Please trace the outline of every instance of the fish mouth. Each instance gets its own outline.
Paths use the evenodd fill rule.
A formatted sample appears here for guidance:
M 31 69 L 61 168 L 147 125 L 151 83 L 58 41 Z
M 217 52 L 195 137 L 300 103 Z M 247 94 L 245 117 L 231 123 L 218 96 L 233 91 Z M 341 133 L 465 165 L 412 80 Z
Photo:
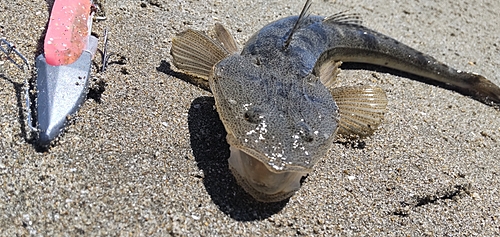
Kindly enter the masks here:
M 301 186 L 300 181 L 303 176 L 307 175 L 307 173 L 294 171 L 286 172 L 273 172 L 259 160 L 249 155 L 243 151 L 233 146 L 230 146 L 231 155 L 228 161 L 230 169 L 238 184 L 249 194 L 255 199 L 260 202 L 278 202 L 286 199 L 292 196 Z

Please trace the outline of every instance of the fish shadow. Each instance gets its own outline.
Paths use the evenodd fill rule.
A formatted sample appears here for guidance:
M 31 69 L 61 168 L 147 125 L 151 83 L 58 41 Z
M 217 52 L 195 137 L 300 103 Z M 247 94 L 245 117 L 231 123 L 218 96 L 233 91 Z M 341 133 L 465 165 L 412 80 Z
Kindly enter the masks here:
M 215 108 L 215 101 L 213 97 L 199 97 L 192 102 L 188 113 L 188 124 L 190 136 L 190 142 L 197 165 L 204 175 L 203 183 L 208 193 L 213 201 L 219 208 L 223 212 L 238 221 L 250 221 L 266 219 L 282 210 L 288 204 L 289 199 L 273 203 L 263 203 L 257 201 L 243 190 L 237 183 L 228 166 L 228 159 L 230 155 L 229 146 L 226 141 L 226 132 Z
M 208 82 L 205 80 L 185 74 L 180 72 L 176 72 L 176 71 L 172 69 L 172 67 L 171 63 L 166 61 L 167 60 L 161 60 L 160 65 L 155 69 L 160 72 L 164 73 L 171 76 L 182 80 L 209 92 L 211 92 Z

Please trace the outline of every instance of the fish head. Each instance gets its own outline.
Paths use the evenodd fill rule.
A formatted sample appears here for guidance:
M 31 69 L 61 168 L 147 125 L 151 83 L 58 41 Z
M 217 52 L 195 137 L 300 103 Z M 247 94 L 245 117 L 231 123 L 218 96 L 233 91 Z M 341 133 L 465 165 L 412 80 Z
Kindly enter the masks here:
M 313 75 L 302 77 L 284 67 L 262 64 L 256 55 L 231 55 L 215 65 L 209 77 L 210 87 L 215 98 L 217 110 L 227 132 L 227 140 L 231 147 L 231 155 L 229 159 L 229 165 L 239 184 L 257 200 L 265 202 L 273 202 L 282 200 L 289 197 L 300 188 L 300 179 L 312 170 L 314 164 L 328 152 L 336 132 L 339 118 L 337 105 L 326 87 Z

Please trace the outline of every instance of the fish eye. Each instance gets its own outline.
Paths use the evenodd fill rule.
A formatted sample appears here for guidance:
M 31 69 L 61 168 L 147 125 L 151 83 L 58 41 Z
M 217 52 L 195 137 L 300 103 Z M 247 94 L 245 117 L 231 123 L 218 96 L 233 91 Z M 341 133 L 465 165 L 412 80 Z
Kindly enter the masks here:
M 314 137 L 310 127 L 308 124 L 302 121 L 298 123 L 299 131 L 299 135 L 302 140 L 306 142 L 310 142 L 314 141 Z
M 244 113 L 244 119 L 249 122 L 252 123 L 257 124 L 261 122 L 263 118 L 263 114 L 264 114 L 262 110 L 258 108 L 254 107 L 250 108 Z
M 254 65 L 259 66 L 261 65 L 261 62 L 259 57 L 254 57 L 252 61 Z
M 301 131 L 300 134 L 301 139 L 306 142 L 310 142 L 314 141 L 314 139 L 311 133 L 309 132 L 305 132 Z

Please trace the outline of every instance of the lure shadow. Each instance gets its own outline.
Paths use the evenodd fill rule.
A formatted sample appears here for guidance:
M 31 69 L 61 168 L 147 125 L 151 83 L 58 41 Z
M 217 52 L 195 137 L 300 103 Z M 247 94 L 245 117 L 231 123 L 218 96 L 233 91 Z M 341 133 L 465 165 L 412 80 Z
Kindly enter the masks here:
M 23 94 L 24 94 L 23 83 L 19 83 L 14 81 L 8 77 L 1 73 L 0 74 L 0 78 L 1 78 L 10 83 L 13 87 L 15 91 L 16 99 L 17 102 L 16 105 L 18 109 L 18 123 L 20 124 L 21 136 L 26 140 L 24 141 L 28 142 L 27 135 L 27 131 L 24 125 L 24 121 L 26 121 L 26 118 L 25 113 L 23 109 L 23 103 L 24 99 Z
M 24 95 L 25 91 L 24 87 L 24 83 L 15 82 L 10 78 L 5 75 L 0 73 L 0 78 L 1 78 L 10 83 L 13 87 L 15 91 L 16 101 L 16 105 L 18 109 L 18 121 L 20 129 L 20 136 L 24 139 L 26 143 L 30 144 L 34 147 L 37 152 L 43 152 L 47 151 L 47 148 L 38 145 L 35 140 L 36 134 L 28 129 L 26 129 L 26 125 L 27 120 L 26 115 L 24 108 L 25 99 Z M 32 109 L 34 108 L 32 103 Z
M 89 89 L 87 93 L 87 100 L 90 99 L 94 100 L 96 103 L 101 104 L 102 104 L 102 99 L 101 101 L 102 95 L 105 92 L 107 84 L 103 81 L 102 80 L 98 80 L 93 83 L 90 83 L 94 85 L 89 86 Z
M 238 185 L 228 166 L 228 159 L 230 154 L 229 147 L 226 141 L 226 132 L 222 123 L 219 118 L 218 114 L 214 108 L 215 102 L 213 97 L 198 97 L 191 104 L 188 115 L 188 122 L 191 146 L 198 166 L 204 173 L 204 177 L 203 182 L 208 193 L 221 211 L 238 221 L 248 221 L 261 220 L 269 217 L 281 211 L 286 205 L 289 199 L 280 202 L 272 203 L 262 203 L 255 200 Z

